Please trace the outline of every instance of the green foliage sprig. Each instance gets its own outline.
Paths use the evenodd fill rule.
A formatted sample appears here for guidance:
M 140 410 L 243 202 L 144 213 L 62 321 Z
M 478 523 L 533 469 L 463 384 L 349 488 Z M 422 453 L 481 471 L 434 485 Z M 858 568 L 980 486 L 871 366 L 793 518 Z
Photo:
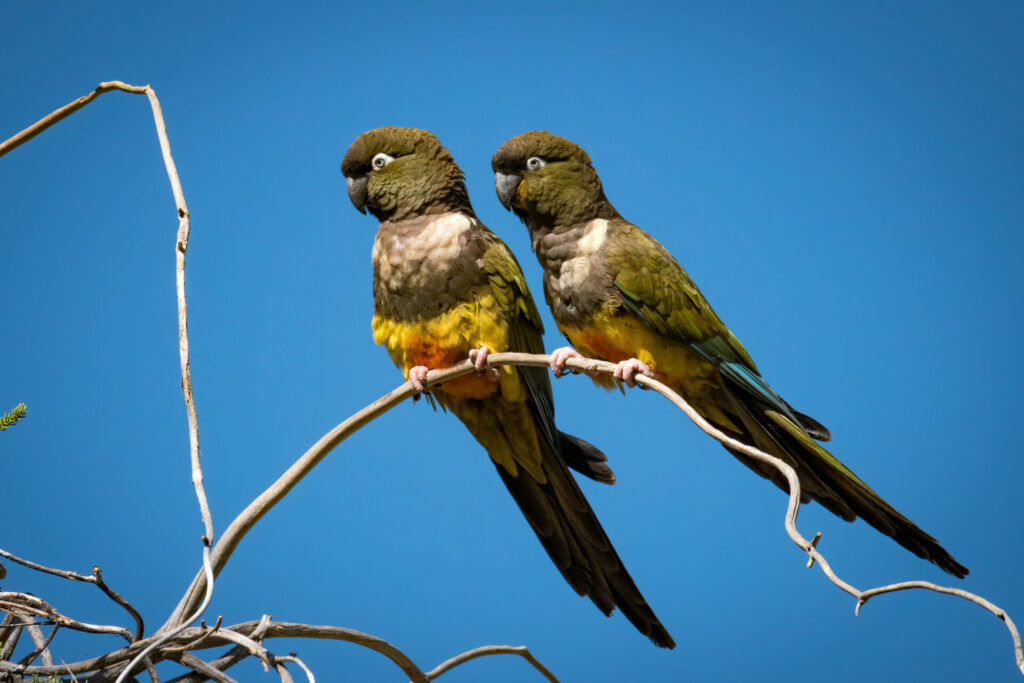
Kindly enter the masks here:
M 6 430 L 12 426 L 27 415 L 27 406 L 23 403 L 19 403 L 9 412 L 0 416 L 0 431 Z

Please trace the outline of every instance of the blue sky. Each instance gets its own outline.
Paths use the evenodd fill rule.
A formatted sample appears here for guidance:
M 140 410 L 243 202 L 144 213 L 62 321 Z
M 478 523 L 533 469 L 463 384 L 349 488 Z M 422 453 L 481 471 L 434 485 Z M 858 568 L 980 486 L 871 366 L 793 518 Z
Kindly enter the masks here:
M 587 148 L 617 209 L 673 251 L 782 396 L 832 429 L 834 453 L 973 571 L 960 585 L 997 603 L 1023 624 L 1024 462 L 1015 436 L 1021 413 L 1020 314 L 1024 163 L 1024 7 L 1019 3 L 891 3 L 523 4 L 497 6 L 413 3 L 341 5 L 4 3 L 2 139 L 110 78 L 155 86 L 193 220 L 188 273 L 193 371 L 208 492 L 217 532 L 325 431 L 396 385 L 402 377 L 370 335 L 370 248 L 377 225 L 351 208 L 337 165 L 357 134 L 385 123 L 434 130 L 463 167 L 478 216 L 512 246 L 539 296 L 539 270 L 522 227 L 495 199 L 489 159 L 501 141 L 526 130 L 547 128 Z M 619 476 L 615 488 L 580 482 L 637 583 L 679 645 L 672 653 L 656 649 L 619 614 L 608 620 L 559 577 L 480 449 L 455 418 L 404 403 L 342 444 L 246 537 L 218 581 L 207 620 L 275 619 L 346 626 L 387 638 L 424 668 L 483 643 L 525 644 L 564 681 L 789 680 L 810 670 L 836 681 L 1019 681 L 1007 630 L 988 612 L 949 597 L 913 592 L 878 598 L 853 617 L 853 601 L 812 570 L 782 530 L 785 499 L 652 393 L 605 394 L 579 377 L 555 383 L 558 425 L 602 447 Z M 0 291 L 4 291 L 0 411 L 26 401 L 30 417 L 0 437 L 4 513 L 0 547 L 48 565 L 88 572 L 93 564 L 158 627 L 198 569 L 202 528 L 190 482 L 186 423 L 179 387 L 174 288 L 174 207 L 145 98 L 112 93 L 0 160 Z M 860 522 L 849 525 L 810 505 L 798 520 L 844 578 L 859 588 L 908 579 L 956 582 Z M 387 659 L 343 642 L 270 642 L 275 652 L 297 651 L 324 680 L 405 680 Z M 121 623 L 122 614 L 88 586 L 68 584 L 7 564 L 3 589 L 35 592 L 78 619 Z M 540 680 L 518 658 L 488 658 L 450 672 L 444 681 Z M 58 638 L 58 654 L 69 662 L 116 646 L 115 640 Z M 232 669 L 239 680 L 268 680 L 256 662 Z M 562 344 L 546 310 L 548 348 Z

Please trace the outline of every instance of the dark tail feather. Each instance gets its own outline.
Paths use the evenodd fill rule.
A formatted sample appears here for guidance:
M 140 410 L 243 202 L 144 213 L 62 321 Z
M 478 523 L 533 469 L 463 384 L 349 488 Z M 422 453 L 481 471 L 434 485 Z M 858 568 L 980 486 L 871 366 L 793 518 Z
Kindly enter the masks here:
M 798 426 L 780 413 L 768 410 L 764 412 L 766 429 L 774 431 L 781 441 L 787 442 L 788 449 L 803 466 L 813 472 L 844 500 L 853 512 L 881 532 L 891 537 L 898 543 L 918 556 L 931 562 L 947 573 L 962 579 L 970 571 L 958 562 L 933 538 L 896 510 L 829 452 L 819 445 Z
M 719 393 L 718 400 L 737 421 L 742 432 L 733 434 L 738 438 L 767 453 L 780 458 L 796 470 L 801 482 L 801 503 L 807 503 L 816 500 L 834 514 L 847 521 L 854 521 L 857 515 L 846 503 L 843 498 L 814 472 L 806 467 L 791 453 L 792 449 L 779 439 L 775 429 L 766 429 L 763 408 L 757 405 L 751 406 L 742 401 L 743 394 L 735 393 L 723 388 Z M 741 462 L 761 476 L 771 481 L 785 493 L 789 494 L 789 484 L 785 476 L 773 466 L 755 459 L 741 452 L 726 448 Z
M 607 456 L 593 445 L 586 441 L 572 435 L 559 431 L 559 435 L 561 443 L 561 453 L 564 460 L 569 467 L 586 476 L 596 481 L 611 485 L 616 482 L 616 477 L 611 468 L 606 464 Z
M 809 435 L 818 441 L 827 442 L 831 440 L 831 434 L 829 430 L 813 418 L 807 415 L 795 410 L 790 406 L 790 408 L 797 420 L 800 427 Z
M 794 410 L 758 375 L 749 369 L 726 363 L 719 367 L 723 383 L 715 398 L 738 423 L 734 428 L 724 427 L 729 432 L 763 451 L 782 459 L 795 469 L 801 484 L 803 503 L 809 496 L 843 519 L 852 521 L 858 516 L 918 556 L 931 562 L 951 575 L 961 578 L 968 574 L 968 569 L 954 560 L 940 544 L 890 505 L 815 440 L 829 440 L 829 431 L 815 420 Z M 743 463 L 788 493 L 788 481 L 774 469 L 740 452 L 729 450 Z
M 675 648 L 675 643 L 637 588 L 574 479 L 557 455 L 542 444 L 544 470 L 549 480 L 541 484 L 521 468 L 516 477 L 496 463 L 496 469 L 522 512 L 533 528 L 545 550 L 566 580 L 579 595 L 589 597 L 605 615 L 610 615 L 616 605 L 637 629 L 661 648 Z

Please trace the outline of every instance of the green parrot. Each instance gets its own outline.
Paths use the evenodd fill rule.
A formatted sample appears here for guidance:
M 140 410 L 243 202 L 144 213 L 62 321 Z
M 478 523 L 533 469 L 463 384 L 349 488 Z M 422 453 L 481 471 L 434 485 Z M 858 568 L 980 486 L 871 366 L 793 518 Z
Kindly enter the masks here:
M 418 129 L 385 127 L 365 132 L 352 143 L 341 164 L 351 201 L 359 211 L 372 213 L 380 222 L 372 252 L 374 313 L 372 326 L 375 343 L 383 344 L 404 375 L 421 393 L 427 369 L 448 367 L 469 356 L 478 371 L 430 389 L 428 396 L 458 417 L 489 454 L 501 478 L 559 571 L 578 594 L 588 596 L 606 616 L 617 606 L 636 628 L 660 647 L 672 648 L 675 644 L 634 583 L 567 466 L 608 485 L 616 481 L 603 453 L 587 442 L 559 431 L 555 426 L 550 381 L 546 368 L 487 367 L 488 353 L 510 351 L 544 354 L 541 320 L 516 259 L 506 245 L 478 220 L 471 206 L 460 168 L 434 135 Z
M 600 180 L 586 152 L 569 140 L 538 130 L 508 139 L 491 159 L 499 201 L 525 223 L 544 274 L 544 293 L 559 329 L 574 347 L 552 352 L 552 370 L 560 377 L 567 358 L 581 354 L 617 363 L 614 379 L 634 387 L 637 373 L 658 378 L 683 396 L 700 414 L 726 434 L 786 461 L 798 474 L 805 504 L 812 498 L 843 519 L 851 522 L 858 516 L 912 552 L 960 579 L 969 573 L 937 541 L 902 515 L 817 442 L 830 440 L 829 430 L 813 419 L 793 409 L 762 378 L 749 354 L 715 313 L 692 280 L 668 251 L 651 236 L 622 217 L 606 198 Z M 788 493 L 788 481 L 775 469 L 733 449 L 734 457 Z M 613 380 L 604 375 L 594 380 L 613 387 Z

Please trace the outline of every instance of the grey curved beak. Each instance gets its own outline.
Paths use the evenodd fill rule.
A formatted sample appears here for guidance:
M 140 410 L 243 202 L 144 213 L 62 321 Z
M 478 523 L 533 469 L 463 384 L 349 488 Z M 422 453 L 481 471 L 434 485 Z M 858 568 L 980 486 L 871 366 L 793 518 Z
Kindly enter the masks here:
M 511 205 L 522 178 L 521 176 L 514 174 L 505 174 L 501 172 L 495 172 L 495 187 L 497 195 L 501 203 L 507 210 L 511 210 Z
M 367 191 L 368 177 L 364 176 L 352 177 L 346 176 L 347 191 L 351 201 L 357 210 L 366 215 L 366 210 L 365 206 L 367 197 Z

